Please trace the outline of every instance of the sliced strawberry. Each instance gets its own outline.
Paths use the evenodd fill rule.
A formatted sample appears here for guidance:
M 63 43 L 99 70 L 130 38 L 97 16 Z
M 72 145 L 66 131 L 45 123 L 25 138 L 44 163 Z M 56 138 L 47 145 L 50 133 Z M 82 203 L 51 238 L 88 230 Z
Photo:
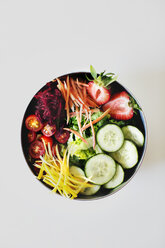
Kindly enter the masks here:
M 104 104 L 108 102 L 110 98 L 110 94 L 109 90 L 104 87 L 98 85 L 92 81 L 88 83 L 89 87 L 88 85 L 87 90 L 88 93 L 96 103 L 100 105 Z
M 109 107 L 110 111 L 109 114 L 110 114 L 112 118 L 119 120 L 128 120 L 132 118 L 133 116 L 133 108 L 129 105 L 130 101 L 130 98 L 127 92 L 123 91 L 119 93 L 117 93 L 110 98 L 112 99 L 103 106 L 103 110 L 106 111 Z

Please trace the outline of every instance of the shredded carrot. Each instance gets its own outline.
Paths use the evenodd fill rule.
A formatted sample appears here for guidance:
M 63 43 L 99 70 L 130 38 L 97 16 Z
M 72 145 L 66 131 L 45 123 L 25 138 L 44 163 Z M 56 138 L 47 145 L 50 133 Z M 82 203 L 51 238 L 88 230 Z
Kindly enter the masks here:
M 74 104 L 71 98 L 69 100 L 69 105 L 72 111 L 72 113 L 70 113 L 70 117 L 71 115 L 74 111 Z
M 87 88 L 83 87 L 83 97 L 85 100 L 87 96 L 86 89 Z
M 87 125 L 85 124 L 89 121 L 88 120 L 87 118 L 82 128 L 83 131 L 83 128 Z
M 81 137 L 82 136 L 81 125 L 79 113 L 77 105 L 76 107 L 76 115 L 79 129 L 80 133 Z
M 75 94 L 76 98 L 78 98 L 78 94 L 77 89 L 75 85 L 75 81 L 71 78 L 71 85 Z
M 80 106 L 82 103 L 83 107 L 84 108 L 89 111 L 90 110 L 88 104 L 84 102 L 86 101 L 83 101 L 86 99 L 82 100 L 82 98 L 78 97 L 78 98 L 80 102 Z
M 93 140 L 93 149 L 95 149 L 96 142 L 95 139 L 95 133 L 94 129 L 91 118 L 91 111 L 89 114 L 90 123 L 92 132 Z
M 89 85 L 85 83 L 80 82 L 78 83 L 82 86 L 89 87 Z
M 71 77 L 71 81 L 72 91 L 71 92 L 74 97 L 75 97 L 76 101 L 79 105 L 82 104 L 83 104 L 86 109 L 87 107 L 89 111 L 89 109 L 88 106 L 85 106 L 86 105 L 80 95 L 81 95 L 79 91 L 78 93 L 78 88 L 76 86 L 75 82 Z
M 100 111 L 99 109 L 95 108 L 94 109 L 90 109 L 91 113 L 94 113 Z M 72 117 L 76 116 L 76 111 L 75 113 L 74 111 L 70 113 L 70 117 Z M 82 114 L 86 113 L 86 111 L 84 110 L 82 110 Z
M 84 143 L 88 144 L 88 143 L 77 131 L 67 128 L 63 128 L 63 129 L 73 133 L 74 134 L 80 138 Z
M 79 96 L 77 95 L 73 88 L 71 88 L 70 91 L 70 95 L 72 99 L 74 102 L 75 104 L 76 102 L 79 106 L 81 103 L 78 99 Z
M 90 110 L 91 112 L 92 113 L 101 111 L 99 110 L 101 109 L 95 108 Z
M 87 100 L 88 105 L 95 108 L 99 106 L 97 105 L 88 95 Z
M 82 103 L 80 106 L 80 124 L 82 120 Z
M 66 92 L 63 84 L 60 79 L 57 78 L 58 85 L 57 86 L 59 90 L 60 90 L 65 101 L 66 101 Z
M 76 82 L 79 86 L 82 86 L 89 87 L 89 85 L 85 83 L 79 82 L 78 78 L 77 77 Z
M 78 78 L 77 77 L 76 81 L 75 81 L 78 87 L 78 88 L 82 89 L 82 86 L 79 82 Z
M 94 124 L 100 121 L 101 120 L 109 113 L 110 109 L 107 109 L 101 116 L 96 119 L 97 120 L 92 121 L 92 124 Z M 90 128 L 90 123 L 88 124 L 82 128 L 82 131 L 86 130 L 89 126 Z
M 83 95 L 80 88 L 78 86 L 77 88 L 77 92 L 81 99 L 83 100 Z
M 69 112 L 69 102 L 70 88 L 69 77 L 68 75 L 66 81 L 67 87 L 67 91 L 66 104 L 67 120 L 67 125 L 69 122 L 70 117 Z
M 75 103 L 74 104 L 78 106 L 78 105 L 77 101 L 75 97 L 72 93 L 72 90 L 70 88 L 70 96 L 71 100 Z

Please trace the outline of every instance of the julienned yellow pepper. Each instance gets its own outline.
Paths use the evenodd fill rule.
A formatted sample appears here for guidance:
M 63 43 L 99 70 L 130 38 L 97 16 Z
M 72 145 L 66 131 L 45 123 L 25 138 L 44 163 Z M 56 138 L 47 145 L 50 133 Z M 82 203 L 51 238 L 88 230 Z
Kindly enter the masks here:
M 50 147 L 49 145 L 47 150 L 47 148 L 45 144 L 44 143 L 45 149 L 45 155 L 42 157 L 40 157 L 41 161 L 35 161 L 37 162 L 33 165 L 41 169 L 40 170 L 37 179 L 41 180 L 53 188 L 52 190 L 53 192 L 57 192 L 63 196 L 73 199 L 77 197 L 82 188 L 91 187 L 93 187 L 93 184 L 89 183 L 89 179 L 85 177 L 76 177 L 71 174 L 69 170 L 69 158 L 70 154 L 65 149 L 63 156 L 63 158 L 61 157 L 58 150 L 58 146 L 56 146 L 56 150 L 57 158 L 53 157 Z

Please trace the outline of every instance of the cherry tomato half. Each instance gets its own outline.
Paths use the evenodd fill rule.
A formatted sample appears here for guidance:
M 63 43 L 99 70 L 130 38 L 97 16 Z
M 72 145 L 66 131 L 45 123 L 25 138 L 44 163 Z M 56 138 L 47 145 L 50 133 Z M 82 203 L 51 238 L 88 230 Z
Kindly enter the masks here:
M 52 136 L 56 131 L 56 125 L 51 125 L 47 124 L 42 128 L 41 132 L 42 130 L 43 135 L 47 136 L 48 137 Z
M 43 140 L 44 140 L 46 147 L 48 144 L 49 143 L 50 143 L 50 147 L 52 147 L 53 143 L 53 139 L 51 137 L 47 137 L 43 135 L 38 139 L 42 141 Z
M 66 143 L 70 136 L 70 134 L 67 130 L 63 130 L 60 132 L 61 131 L 56 131 L 55 136 L 55 138 L 58 142 L 63 144 Z
M 40 156 L 41 156 L 45 153 L 45 149 L 43 143 L 41 141 L 37 140 L 34 141 L 30 144 L 29 151 L 30 156 L 35 159 L 40 158 Z
M 32 131 L 29 131 L 27 135 L 28 141 L 29 143 L 33 142 L 36 138 L 36 132 Z
M 37 132 L 38 131 L 42 129 L 43 125 L 37 116 L 33 115 L 31 115 L 27 117 L 25 121 L 26 128 L 30 130 L 31 131 Z

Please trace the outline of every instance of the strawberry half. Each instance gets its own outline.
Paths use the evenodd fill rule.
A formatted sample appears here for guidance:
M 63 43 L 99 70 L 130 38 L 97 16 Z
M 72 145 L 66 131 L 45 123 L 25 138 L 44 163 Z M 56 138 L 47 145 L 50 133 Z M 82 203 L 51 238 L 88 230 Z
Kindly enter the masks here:
M 110 90 L 108 89 L 107 88 L 109 84 L 115 81 L 117 77 L 112 73 L 109 73 L 105 74 L 105 71 L 101 73 L 98 75 L 93 67 L 94 66 L 90 66 L 90 71 L 93 78 L 93 80 L 92 80 L 87 77 L 87 78 L 90 82 L 88 84 L 87 91 L 88 93 L 97 104 L 100 105 L 107 103 L 110 99 Z
M 110 109 L 109 115 L 110 114 L 112 118 L 119 120 L 128 120 L 132 118 L 134 113 L 133 108 L 134 107 L 130 106 L 130 98 L 127 92 L 123 91 L 119 93 L 117 93 L 110 98 L 112 99 L 103 106 L 103 110 L 106 111 L 108 109 Z
M 110 99 L 110 91 L 107 89 L 98 85 L 92 81 L 88 83 L 89 86 L 87 87 L 87 91 L 90 96 L 94 99 L 97 104 L 101 105 L 107 103 Z

